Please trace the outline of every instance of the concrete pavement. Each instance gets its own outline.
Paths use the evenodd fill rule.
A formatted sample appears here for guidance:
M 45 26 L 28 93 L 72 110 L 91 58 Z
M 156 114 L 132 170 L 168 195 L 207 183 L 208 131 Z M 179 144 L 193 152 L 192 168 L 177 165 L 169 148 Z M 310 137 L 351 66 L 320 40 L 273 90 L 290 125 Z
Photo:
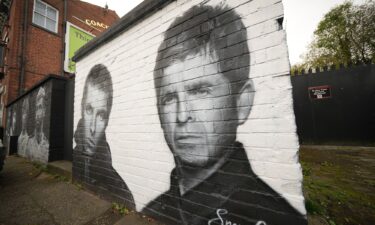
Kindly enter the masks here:
M 73 184 L 64 176 L 50 174 L 49 170 L 46 172 L 41 169 L 36 167 L 31 163 L 22 158 L 14 156 L 7 157 L 4 169 L 0 174 L 0 225 L 24 225 L 28 224 L 49 225 L 89 225 L 94 224 L 109 225 L 113 224 L 120 225 L 141 225 L 156 224 L 156 223 L 136 213 L 131 212 L 127 215 L 121 215 L 112 209 L 112 203 L 99 198 L 93 194 L 86 191 L 78 185 Z

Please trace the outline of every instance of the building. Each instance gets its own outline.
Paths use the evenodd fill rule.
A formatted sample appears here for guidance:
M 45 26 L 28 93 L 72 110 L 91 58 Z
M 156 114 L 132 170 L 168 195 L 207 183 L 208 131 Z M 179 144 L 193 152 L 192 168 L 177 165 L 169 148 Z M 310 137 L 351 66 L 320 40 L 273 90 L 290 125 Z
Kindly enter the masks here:
M 84 44 L 92 38 L 98 35 L 119 19 L 115 11 L 78 0 L 0 0 L 0 28 L 1 36 L 0 59 L 0 79 L 1 87 L 0 126 L 4 128 L 5 122 L 5 112 L 4 107 L 10 103 L 23 93 L 31 88 L 50 74 L 67 77 L 74 71 L 67 69 L 65 65 L 69 64 L 67 57 L 67 52 L 69 45 L 68 37 L 69 33 L 67 28 L 72 27 L 79 32 L 75 36 L 82 39 L 79 45 Z
M 302 187 L 302 175 L 298 158 L 298 137 L 296 133 L 286 34 L 280 25 L 284 15 L 282 2 L 258 0 L 247 1 L 167 0 L 145 0 L 122 18 L 106 32 L 83 47 L 75 55 L 76 69 L 74 108 L 75 147 L 73 153 L 73 179 L 97 193 L 117 198 L 120 202 L 165 224 L 187 224 L 191 225 L 212 224 L 279 224 L 300 225 L 307 224 Z

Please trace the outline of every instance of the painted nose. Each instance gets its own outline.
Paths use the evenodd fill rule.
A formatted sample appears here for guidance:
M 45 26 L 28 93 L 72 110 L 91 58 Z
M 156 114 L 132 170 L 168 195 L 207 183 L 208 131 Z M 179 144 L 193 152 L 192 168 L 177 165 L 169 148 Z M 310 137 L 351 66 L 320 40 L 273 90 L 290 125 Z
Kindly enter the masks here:
M 92 135 L 95 134 L 96 128 L 96 118 L 92 118 L 91 120 L 90 127 L 90 132 Z
M 189 110 L 189 103 L 184 99 L 180 99 L 178 103 L 177 116 L 177 122 L 180 123 L 185 123 L 191 120 L 192 120 L 192 118 L 191 114 Z

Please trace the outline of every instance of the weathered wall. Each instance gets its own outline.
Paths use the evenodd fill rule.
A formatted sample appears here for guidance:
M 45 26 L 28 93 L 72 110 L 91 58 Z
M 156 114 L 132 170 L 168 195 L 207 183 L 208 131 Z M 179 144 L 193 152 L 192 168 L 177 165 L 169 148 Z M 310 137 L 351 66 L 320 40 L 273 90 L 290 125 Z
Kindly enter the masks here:
M 73 176 L 94 190 L 119 199 L 140 211 L 171 224 L 219 224 L 220 219 L 237 224 L 305 224 L 305 210 L 301 187 L 302 177 L 298 156 L 298 141 L 294 116 L 285 31 L 281 29 L 277 19 L 283 17 L 283 7 L 280 0 L 193 1 L 181 0 L 169 3 L 78 61 L 75 88 L 75 105 L 74 112 L 75 144 L 73 166 Z
M 55 160 L 62 159 L 64 151 L 64 136 L 65 88 L 65 79 L 56 79 L 47 78 L 38 85 L 10 104 L 7 108 L 7 128 L 5 135 L 6 144 L 8 151 L 12 152 L 16 150 L 11 148 L 17 148 L 17 154 L 37 162 L 44 163 Z M 17 146 L 11 146 L 10 141 L 10 136 L 18 136 Z

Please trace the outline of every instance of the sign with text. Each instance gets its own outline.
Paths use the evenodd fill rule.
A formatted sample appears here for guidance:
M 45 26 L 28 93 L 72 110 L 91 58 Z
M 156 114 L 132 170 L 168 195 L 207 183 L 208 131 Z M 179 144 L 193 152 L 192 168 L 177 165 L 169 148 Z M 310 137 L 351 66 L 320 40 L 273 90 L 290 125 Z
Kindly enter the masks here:
M 74 73 L 75 73 L 75 62 L 72 61 L 72 57 L 73 57 L 76 51 L 96 36 L 68 22 L 67 23 L 67 29 L 65 39 L 66 44 L 65 53 L 65 57 L 64 68 L 65 72 Z
M 96 21 L 94 20 L 86 19 L 85 22 L 87 25 L 92 26 L 98 27 L 102 28 L 107 29 L 109 26 L 101 22 Z
M 316 99 L 320 99 L 331 98 L 331 86 L 327 85 L 323 86 L 310 87 L 308 88 L 309 92 L 309 97 L 314 100 Z

